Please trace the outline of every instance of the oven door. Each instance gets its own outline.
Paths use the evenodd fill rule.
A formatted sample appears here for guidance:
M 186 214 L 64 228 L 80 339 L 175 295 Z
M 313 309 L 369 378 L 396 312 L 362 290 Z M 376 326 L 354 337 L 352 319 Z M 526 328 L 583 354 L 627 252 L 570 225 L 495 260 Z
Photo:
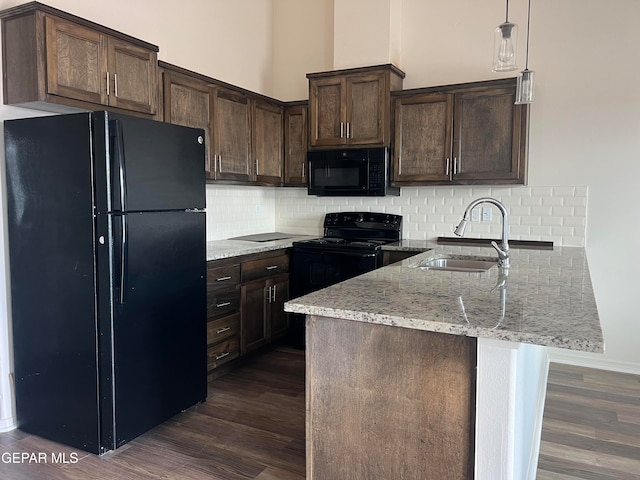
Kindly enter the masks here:
M 338 249 L 323 249 L 294 246 L 292 258 L 291 283 L 291 296 L 294 298 L 329 286 L 373 270 L 381 266 L 382 257 L 381 252 L 368 252 Z
M 308 152 L 309 173 L 308 194 L 313 195 L 366 195 L 369 187 L 369 163 L 367 151 L 357 151 Z

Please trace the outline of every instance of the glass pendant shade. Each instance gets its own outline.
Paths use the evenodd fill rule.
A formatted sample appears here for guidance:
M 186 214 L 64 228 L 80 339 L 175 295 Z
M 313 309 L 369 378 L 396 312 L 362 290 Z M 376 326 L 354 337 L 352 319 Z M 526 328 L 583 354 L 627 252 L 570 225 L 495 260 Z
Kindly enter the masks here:
M 494 46 L 494 59 L 492 72 L 502 72 L 517 70 L 516 59 L 517 33 L 519 27 L 515 24 L 507 21 L 498 26 L 495 31 Z
M 520 75 L 517 80 L 516 95 L 515 104 L 528 104 L 533 102 L 534 78 L 534 71 L 526 69 L 520 73 Z

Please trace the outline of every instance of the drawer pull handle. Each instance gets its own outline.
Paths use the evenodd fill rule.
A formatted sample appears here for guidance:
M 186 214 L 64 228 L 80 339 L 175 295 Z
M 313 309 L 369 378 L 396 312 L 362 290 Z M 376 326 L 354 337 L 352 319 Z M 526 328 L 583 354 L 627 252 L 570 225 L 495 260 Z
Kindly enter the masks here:
M 225 328 L 218 329 L 216 332 L 216 334 L 220 334 L 225 332 L 231 330 L 231 327 L 223 327 Z
M 278 265 L 273 265 L 265 267 L 266 270 L 273 270 L 279 268 Z
M 216 281 L 224 281 L 228 280 L 232 278 L 231 276 L 222 276 L 224 277 L 217 278 Z
M 222 302 L 224 303 L 216 304 L 216 307 L 219 308 L 227 306 L 231 304 L 231 302 Z
M 231 354 L 229 353 L 231 352 L 225 352 L 221 354 L 215 356 L 215 360 L 219 360 Z

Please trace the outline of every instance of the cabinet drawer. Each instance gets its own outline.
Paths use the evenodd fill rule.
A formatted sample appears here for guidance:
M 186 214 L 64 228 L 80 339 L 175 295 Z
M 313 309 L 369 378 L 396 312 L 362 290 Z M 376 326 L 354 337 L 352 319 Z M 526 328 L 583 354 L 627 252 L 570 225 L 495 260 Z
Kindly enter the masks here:
M 277 274 L 289 272 L 289 255 L 285 254 L 268 258 L 244 262 L 242 265 L 242 282 L 245 283 L 256 279 L 269 277 Z
M 240 290 L 234 290 L 229 292 L 209 292 L 207 295 L 207 319 L 219 318 L 239 311 L 240 299 Z
M 232 336 L 218 344 L 208 347 L 207 352 L 207 370 L 210 371 L 239 356 L 239 339 L 237 335 L 236 336 Z
M 225 289 L 232 289 L 240 283 L 240 267 L 239 263 L 234 265 L 230 265 L 212 268 L 208 266 L 207 273 L 207 288 L 208 292 L 213 292 Z
M 214 345 L 227 338 L 238 334 L 240 325 L 240 312 L 232 315 L 215 320 L 209 321 L 207 324 L 207 345 Z

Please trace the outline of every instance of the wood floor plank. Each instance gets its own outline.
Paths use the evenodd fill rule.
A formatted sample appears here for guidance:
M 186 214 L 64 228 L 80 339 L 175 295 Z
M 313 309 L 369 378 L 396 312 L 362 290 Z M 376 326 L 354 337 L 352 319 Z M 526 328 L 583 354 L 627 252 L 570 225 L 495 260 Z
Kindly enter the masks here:
M 70 448 L 17 430 L 0 434 L 0 452 L 62 452 L 66 454 L 78 453 L 79 458 L 76 464 L 54 464 L 50 463 L 14 464 L 0 462 L 0 479 L 21 480 L 84 480 L 88 479 L 131 480 L 250 480 L 305 480 L 305 460 L 304 383 L 305 359 L 303 351 L 287 348 L 277 348 L 244 363 L 231 372 L 211 382 L 206 402 L 192 407 L 118 449 L 101 457 L 74 450 Z
M 544 411 L 537 480 L 614 480 L 640 480 L 640 397 L 640 376 L 568 365 L 552 364 L 549 373 L 547 394 Z

